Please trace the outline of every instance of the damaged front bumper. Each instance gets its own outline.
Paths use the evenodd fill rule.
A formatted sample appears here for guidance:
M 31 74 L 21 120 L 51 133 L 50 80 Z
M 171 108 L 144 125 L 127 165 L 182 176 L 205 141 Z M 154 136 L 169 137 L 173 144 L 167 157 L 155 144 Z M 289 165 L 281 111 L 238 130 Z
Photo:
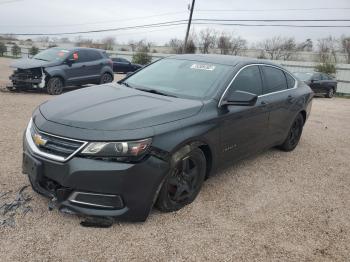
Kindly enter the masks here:
M 40 88 L 44 88 L 46 83 L 45 81 L 46 79 L 46 74 L 43 68 L 34 68 L 32 69 L 19 69 L 15 70 L 11 76 L 8 78 L 11 80 L 12 84 L 7 86 L 8 89 L 23 89 Z
M 74 157 L 65 162 L 57 162 L 35 154 L 26 138 L 24 138 L 24 143 L 22 172 L 28 176 L 34 190 L 39 193 L 53 200 L 54 204 L 60 211 L 73 214 L 81 214 L 89 216 L 106 217 L 113 217 L 119 220 L 138 221 L 145 221 L 150 212 L 158 192 L 167 173 L 169 168 L 168 163 L 156 157 L 151 156 L 139 163 L 131 163 L 111 162 L 78 157 Z

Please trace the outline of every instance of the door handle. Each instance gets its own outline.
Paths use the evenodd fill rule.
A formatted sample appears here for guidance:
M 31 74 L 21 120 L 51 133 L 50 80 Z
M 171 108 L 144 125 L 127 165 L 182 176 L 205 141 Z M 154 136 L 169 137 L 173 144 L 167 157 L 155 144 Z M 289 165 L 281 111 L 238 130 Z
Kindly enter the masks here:
M 260 105 L 261 103 L 261 106 L 266 107 L 268 103 L 264 101 L 261 101 Z
M 287 101 L 290 102 L 292 102 L 293 98 L 293 96 L 292 95 L 288 95 Z
M 86 65 L 82 65 L 81 67 L 86 67 Z

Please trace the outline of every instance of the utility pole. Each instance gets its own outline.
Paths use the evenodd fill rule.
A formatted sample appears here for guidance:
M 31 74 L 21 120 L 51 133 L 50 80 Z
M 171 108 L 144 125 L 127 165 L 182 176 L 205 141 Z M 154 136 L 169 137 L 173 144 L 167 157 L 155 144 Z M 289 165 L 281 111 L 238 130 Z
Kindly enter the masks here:
M 195 0 L 192 0 L 192 4 L 191 6 L 189 19 L 186 33 L 185 40 L 183 48 L 183 52 L 184 54 L 186 49 L 189 33 L 192 19 L 193 9 L 194 11 Z

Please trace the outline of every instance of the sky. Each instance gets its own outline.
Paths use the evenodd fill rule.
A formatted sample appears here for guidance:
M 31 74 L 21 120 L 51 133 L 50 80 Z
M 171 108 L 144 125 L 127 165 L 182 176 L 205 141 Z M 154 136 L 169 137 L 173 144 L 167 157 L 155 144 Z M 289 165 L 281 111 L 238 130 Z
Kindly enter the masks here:
M 128 1 L 110 0 L 88 1 L 90 0 L 0 0 L 0 33 L 55 33 L 94 30 L 149 24 L 177 20 L 188 19 L 189 14 L 188 6 L 192 0 L 132 0 Z M 292 0 L 196 0 L 193 18 L 228 19 L 350 19 L 350 0 Z M 209 27 L 221 32 L 232 33 L 240 36 L 252 43 L 274 36 L 295 37 L 297 41 L 303 41 L 308 38 L 315 40 L 331 35 L 339 38 L 342 34 L 350 35 L 350 28 L 296 28 L 274 27 L 254 27 L 194 25 L 190 28 L 198 33 L 201 29 Z M 184 39 L 187 24 L 169 27 L 128 30 L 80 35 L 86 38 L 99 39 L 108 36 L 114 36 L 119 43 L 127 43 L 130 39 L 135 41 L 143 39 L 161 45 L 173 38 Z M 350 22 L 293 22 L 298 25 L 309 24 L 315 24 L 350 25 Z M 275 10 L 279 9 L 301 9 L 320 8 L 341 8 L 336 10 Z M 260 22 L 244 22 L 248 23 L 262 23 Z M 278 22 L 281 24 L 289 22 Z

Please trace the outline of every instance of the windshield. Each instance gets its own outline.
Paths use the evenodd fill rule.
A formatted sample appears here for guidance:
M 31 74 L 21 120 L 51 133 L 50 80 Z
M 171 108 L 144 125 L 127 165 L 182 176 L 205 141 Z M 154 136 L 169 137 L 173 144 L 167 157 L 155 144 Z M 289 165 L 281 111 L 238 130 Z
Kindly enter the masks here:
M 306 73 L 298 72 L 293 74 L 298 78 L 303 81 L 307 81 L 310 80 L 313 74 L 311 73 Z
M 163 59 L 153 64 L 152 64 L 125 80 L 125 84 L 131 87 L 147 90 L 151 90 L 178 97 L 200 99 L 205 97 L 208 93 L 210 91 L 217 86 L 222 77 L 226 75 L 232 67 L 224 65 L 185 60 L 173 59 Z
M 67 50 L 62 49 L 58 48 L 50 48 L 39 53 L 32 58 L 34 59 L 46 61 L 60 61 L 65 59 L 69 53 L 69 51 Z

